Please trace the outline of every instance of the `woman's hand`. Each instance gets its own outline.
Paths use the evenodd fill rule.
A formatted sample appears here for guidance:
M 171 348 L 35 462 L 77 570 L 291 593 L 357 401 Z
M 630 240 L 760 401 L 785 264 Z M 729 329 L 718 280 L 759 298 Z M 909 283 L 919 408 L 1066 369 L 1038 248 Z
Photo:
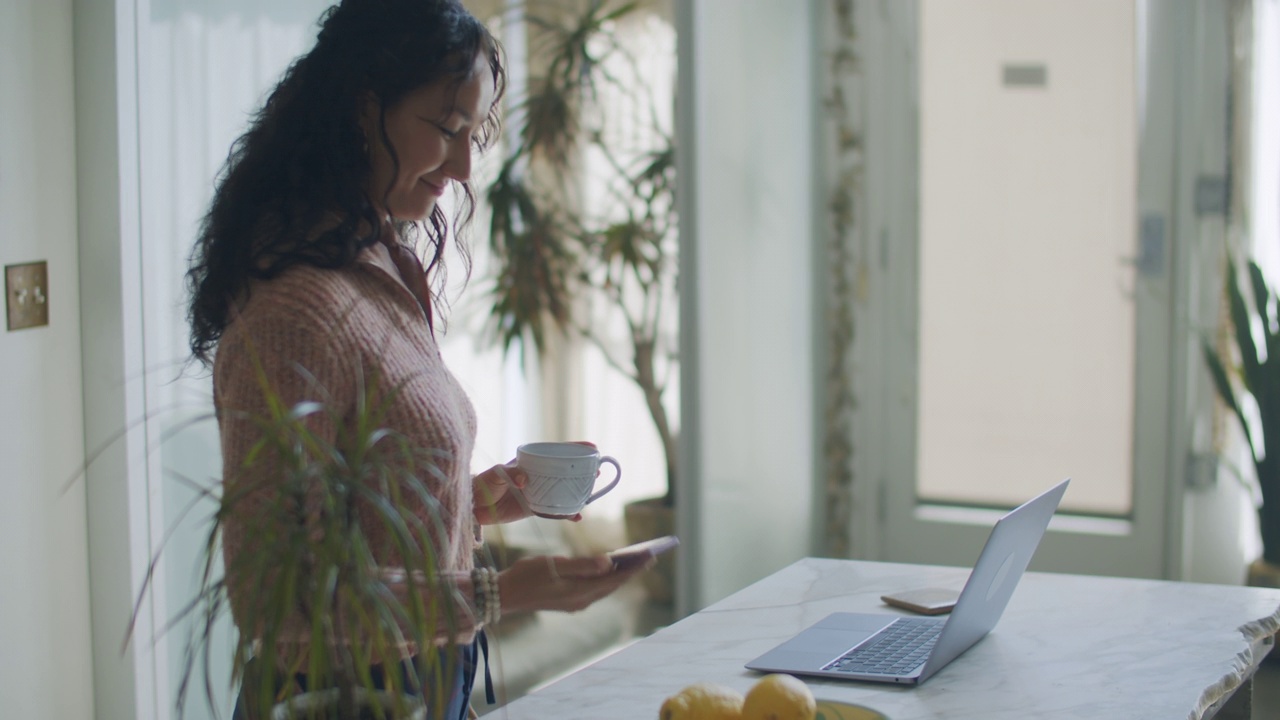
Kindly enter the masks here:
M 496 465 L 476 475 L 473 479 L 473 505 L 475 518 L 482 524 L 493 524 L 509 522 L 529 517 L 531 513 L 520 491 L 527 485 L 528 479 L 527 474 L 513 460 L 504 465 Z
M 476 475 L 473 479 L 473 503 L 474 515 L 481 524 L 494 524 L 510 522 L 528 517 L 533 514 L 528 507 L 521 492 L 528 482 L 528 475 L 519 467 L 514 459 L 503 465 L 496 465 Z M 579 513 L 565 519 L 576 522 L 583 518 Z M 574 441 L 595 448 L 595 444 L 589 441 Z
M 654 560 L 624 571 L 615 570 L 608 556 L 600 555 L 576 558 L 544 556 L 521 558 L 499 575 L 499 593 L 503 614 L 538 610 L 579 611 L 619 589 L 626 581 L 653 565 Z

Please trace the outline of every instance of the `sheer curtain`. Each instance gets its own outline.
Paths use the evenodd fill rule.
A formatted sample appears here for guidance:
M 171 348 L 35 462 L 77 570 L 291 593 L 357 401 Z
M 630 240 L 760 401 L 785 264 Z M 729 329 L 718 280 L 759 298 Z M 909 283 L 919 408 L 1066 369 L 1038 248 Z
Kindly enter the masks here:
M 139 651 L 155 651 L 157 714 L 166 718 L 172 711 L 183 669 L 188 633 L 196 629 L 186 622 L 164 630 L 165 624 L 194 596 L 213 505 L 199 500 L 194 486 L 212 487 L 221 471 L 217 429 L 211 418 L 211 388 L 207 372 L 199 365 L 188 365 L 184 275 L 199 223 L 210 199 L 214 180 L 234 139 L 246 129 L 248 119 L 291 60 L 314 42 L 316 18 L 329 3 L 322 0 L 138 0 L 137 5 L 140 201 L 148 453 L 148 479 L 152 551 L 164 550 L 155 585 L 156 627 L 139 632 Z M 218 713 L 212 714 L 204 698 L 203 665 L 197 663 L 185 717 L 228 717 L 231 699 L 229 680 L 232 628 L 228 619 L 214 632 L 210 668 Z

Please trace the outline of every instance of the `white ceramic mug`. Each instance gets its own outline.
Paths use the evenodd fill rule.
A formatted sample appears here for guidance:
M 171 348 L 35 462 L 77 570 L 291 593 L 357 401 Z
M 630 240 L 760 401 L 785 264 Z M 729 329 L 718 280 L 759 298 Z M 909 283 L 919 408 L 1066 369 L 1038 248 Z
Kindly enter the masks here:
M 528 482 L 522 493 L 532 513 L 546 517 L 571 517 L 616 487 L 621 477 L 620 463 L 612 456 L 602 456 L 597 448 L 584 444 L 568 442 L 535 442 L 519 446 L 517 453 L 517 464 L 528 475 Z M 600 465 L 605 463 L 613 465 L 616 475 L 605 487 L 593 493 Z

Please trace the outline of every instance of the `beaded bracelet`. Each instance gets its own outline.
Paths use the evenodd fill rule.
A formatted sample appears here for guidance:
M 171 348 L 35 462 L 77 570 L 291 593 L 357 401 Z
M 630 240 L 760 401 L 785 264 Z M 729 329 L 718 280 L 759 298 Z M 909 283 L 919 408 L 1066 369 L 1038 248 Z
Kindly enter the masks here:
M 498 574 L 493 568 L 478 567 L 473 569 L 471 573 L 477 617 L 482 625 L 491 625 L 497 623 L 501 615 L 501 607 L 499 591 Z
M 499 585 L 499 579 L 497 571 L 491 568 L 486 568 L 486 574 L 488 582 L 489 592 L 486 605 L 485 614 L 485 620 L 486 624 L 496 624 L 499 620 L 501 616 L 501 603 Z

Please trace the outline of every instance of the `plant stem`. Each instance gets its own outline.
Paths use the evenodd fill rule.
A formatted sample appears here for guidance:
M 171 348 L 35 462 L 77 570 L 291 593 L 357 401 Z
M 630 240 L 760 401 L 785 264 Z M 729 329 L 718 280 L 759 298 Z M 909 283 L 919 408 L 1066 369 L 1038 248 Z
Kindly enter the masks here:
M 664 505 L 670 506 L 674 504 L 676 473 L 675 460 L 677 456 L 675 439 L 670 427 L 666 409 L 662 401 L 661 392 L 657 383 L 654 366 L 655 341 L 635 337 L 635 379 L 644 394 L 646 403 L 662 443 L 666 462 L 667 480 L 667 492 L 664 498 Z

